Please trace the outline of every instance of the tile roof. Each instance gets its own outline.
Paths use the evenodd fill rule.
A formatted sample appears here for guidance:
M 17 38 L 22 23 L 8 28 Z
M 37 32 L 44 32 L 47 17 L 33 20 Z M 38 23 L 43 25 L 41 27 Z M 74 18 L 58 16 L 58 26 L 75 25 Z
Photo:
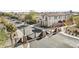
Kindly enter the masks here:
M 41 15 L 53 16 L 60 16 L 67 15 L 67 13 L 61 12 L 52 12 L 48 13 L 42 13 Z

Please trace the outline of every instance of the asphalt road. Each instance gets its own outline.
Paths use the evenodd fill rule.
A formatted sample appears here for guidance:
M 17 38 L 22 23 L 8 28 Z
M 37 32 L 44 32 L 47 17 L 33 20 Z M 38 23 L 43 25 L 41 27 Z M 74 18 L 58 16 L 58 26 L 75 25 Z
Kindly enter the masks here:
M 37 40 L 30 43 L 30 47 L 33 48 L 75 48 L 79 46 L 79 40 L 69 37 L 65 36 L 60 33 L 57 34 L 50 37 L 48 37 L 48 36 L 42 39 L 37 41 Z

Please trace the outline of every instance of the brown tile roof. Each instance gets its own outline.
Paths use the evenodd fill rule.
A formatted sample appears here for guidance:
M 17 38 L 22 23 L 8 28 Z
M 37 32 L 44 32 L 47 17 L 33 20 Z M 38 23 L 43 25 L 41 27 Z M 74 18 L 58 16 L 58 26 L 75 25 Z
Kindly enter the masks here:
M 44 13 L 41 15 L 53 16 L 61 16 L 66 15 L 66 13 L 60 12 L 54 12 L 50 13 Z

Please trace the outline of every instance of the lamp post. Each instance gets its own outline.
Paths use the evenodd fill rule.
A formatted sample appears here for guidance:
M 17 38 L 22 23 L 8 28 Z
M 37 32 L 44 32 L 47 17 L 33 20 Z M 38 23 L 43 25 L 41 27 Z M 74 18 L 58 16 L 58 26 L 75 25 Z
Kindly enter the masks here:
M 23 26 L 23 33 L 25 37 L 25 28 Z
M 34 32 L 34 38 L 36 38 L 36 32 Z
M 34 38 L 36 38 L 36 30 L 32 31 L 34 32 Z
M 24 26 L 23 28 L 23 33 L 25 37 L 25 28 Z M 24 25 L 25 27 L 25 22 L 24 21 Z

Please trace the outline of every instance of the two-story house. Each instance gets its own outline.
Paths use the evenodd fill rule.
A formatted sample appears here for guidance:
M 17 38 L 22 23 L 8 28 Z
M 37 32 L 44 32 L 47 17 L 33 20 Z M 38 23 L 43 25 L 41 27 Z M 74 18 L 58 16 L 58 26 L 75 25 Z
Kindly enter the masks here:
M 64 12 L 49 12 L 51 13 L 47 12 L 45 13 L 41 13 L 39 18 L 38 22 L 40 26 L 45 26 L 49 27 L 54 25 L 56 23 L 61 20 L 61 21 L 66 20 L 69 18 L 69 14 L 68 14 Z

